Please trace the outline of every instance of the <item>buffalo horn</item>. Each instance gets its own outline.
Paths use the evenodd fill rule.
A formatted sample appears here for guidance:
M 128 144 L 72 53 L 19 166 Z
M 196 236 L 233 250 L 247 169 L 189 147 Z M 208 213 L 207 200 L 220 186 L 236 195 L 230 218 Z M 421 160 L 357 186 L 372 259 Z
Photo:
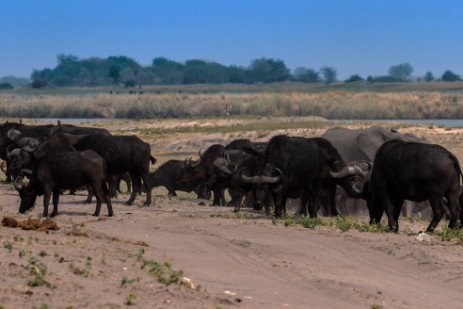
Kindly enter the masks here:
M 229 175 L 233 174 L 233 171 L 230 170 L 227 165 L 228 165 L 228 161 L 222 158 L 219 158 L 214 161 L 213 165 L 226 174 Z
M 1 170 L 5 173 L 7 172 L 6 161 L 2 161 L 1 165 L 0 166 Z
M 278 176 L 273 176 L 275 177 L 269 176 L 263 176 L 259 175 L 255 176 L 247 176 L 242 174 L 240 175 L 244 182 L 249 183 L 256 184 L 275 183 L 279 181 L 282 177 L 282 173 L 281 170 L 277 169 L 276 170 L 281 174 Z
M 18 157 L 20 153 L 21 148 L 15 148 L 12 150 L 8 150 L 11 148 L 9 147 L 14 147 L 14 145 L 9 145 L 6 150 L 6 155 L 7 159 L 11 159 L 14 155 L 14 157 Z
M 356 193 L 361 196 L 363 193 L 363 189 L 358 187 L 358 186 L 362 184 L 359 182 L 356 183 L 354 183 L 352 187 L 352 190 Z
M 330 171 L 330 175 L 334 178 L 341 178 L 352 175 L 359 174 L 363 175 L 364 173 L 364 171 L 358 166 L 346 166 L 338 172 L 336 172 Z
M 26 184 L 22 183 L 22 178 L 23 177 L 19 176 L 15 179 L 14 183 L 14 187 L 17 191 L 21 191 L 24 187 L 25 185 Z
M 204 148 L 203 150 L 202 148 L 198 153 L 200 158 L 202 158 L 204 156 L 205 152 Z
M 21 169 L 21 174 L 30 176 L 32 174 L 32 170 L 30 169 Z
M 37 145 L 33 145 L 35 144 L 31 145 L 27 145 L 22 148 L 24 150 L 28 152 L 35 152 L 37 149 Z

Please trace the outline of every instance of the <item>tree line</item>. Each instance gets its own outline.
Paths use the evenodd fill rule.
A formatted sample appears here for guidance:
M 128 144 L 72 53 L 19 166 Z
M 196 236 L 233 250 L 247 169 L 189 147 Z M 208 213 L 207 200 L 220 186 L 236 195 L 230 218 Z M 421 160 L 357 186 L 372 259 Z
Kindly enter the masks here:
M 325 66 L 317 70 L 312 68 L 298 67 L 292 72 L 282 60 L 267 58 L 253 59 L 248 67 L 231 65 L 227 66 L 218 63 L 196 59 L 188 60 L 183 63 L 171 60 L 164 57 L 153 58 L 151 65 L 142 66 L 133 59 L 125 56 L 112 56 L 105 58 L 93 57 L 81 59 L 73 55 L 57 55 L 57 64 L 55 68 L 48 68 L 32 71 L 30 87 L 37 88 L 49 86 L 55 87 L 123 85 L 127 87 L 140 87 L 144 85 L 214 84 L 231 83 L 265 83 L 289 81 L 295 81 L 309 83 L 324 83 L 328 84 L 338 81 L 336 68 Z M 361 81 L 374 82 L 405 82 L 410 80 L 413 68 L 410 64 L 405 63 L 389 67 L 389 75 L 381 76 L 369 76 L 364 79 L 359 75 L 353 75 L 344 81 L 348 83 Z M 459 81 L 460 77 L 448 69 L 439 80 L 446 81 Z M 432 81 L 438 79 L 430 71 L 419 80 L 426 81 Z

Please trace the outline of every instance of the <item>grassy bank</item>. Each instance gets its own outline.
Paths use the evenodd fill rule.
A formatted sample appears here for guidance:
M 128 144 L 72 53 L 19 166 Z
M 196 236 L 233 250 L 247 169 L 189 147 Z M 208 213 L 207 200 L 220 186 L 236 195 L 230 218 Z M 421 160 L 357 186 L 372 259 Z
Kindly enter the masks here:
M 109 88 L 82 89 L 78 88 L 69 89 L 19 90 L 0 93 L 0 114 L 4 117 L 45 118 L 112 118 L 135 119 L 176 118 L 222 116 L 226 113 L 238 116 L 248 115 L 263 116 L 318 116 L 330 119 L 430 119 L 439 118 L 454 119 L 463 118 L 463 83 L 436 83 L 432 84 L 418 83 L 408 83 L 376 85 L 310 85 L 286 84 L 262 85 L 233 85 L 221 86 L 217 85 L 154 87 L 143 89 L 143 93 L 129 94 L 127 89 L 109 94 Z

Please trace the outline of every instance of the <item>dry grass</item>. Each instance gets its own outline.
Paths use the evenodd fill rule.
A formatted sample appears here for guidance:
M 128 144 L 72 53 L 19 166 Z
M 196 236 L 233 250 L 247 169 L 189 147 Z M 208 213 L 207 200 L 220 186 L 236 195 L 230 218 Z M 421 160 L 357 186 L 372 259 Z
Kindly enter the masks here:
M 4 94 L 0 95 L 0 114 L 6 117 L 99 118 L 114 118 L 137 119 L 201 117 L 222 116 L 226 107 L 230 115 L 245 116 L 249 115 L 268 116 L 318 116 L 330 119 L 400 119 L 463 118 L 463 95 L 459 93 L 437 92 L 424 91 L 418 92 L 353 92 L 349 91 L 303 92 L 289 92 L 233 93 L 179 93 L 123 95 L 96 94 L 88 95 L 45 95 L 33 96 Z

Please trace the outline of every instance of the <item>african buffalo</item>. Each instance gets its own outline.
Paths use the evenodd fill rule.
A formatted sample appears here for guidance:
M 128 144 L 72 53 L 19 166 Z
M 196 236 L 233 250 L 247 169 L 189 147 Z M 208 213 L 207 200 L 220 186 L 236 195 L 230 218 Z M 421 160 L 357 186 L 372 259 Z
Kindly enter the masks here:
M 447 200 L 450 216 L 449 228 L 454 228 L 458 219 L 462 220 L 461 213 L 461 208 L 459 204 L 460 184 L 462 173 L 458 159 L 444 147 L 438 145 L 398 141 L 389 141 L 381 146 L 376 155 L 371 176 L 371 182 L 366 184 L 365 189 L 368 198 L 367 203 L 370 215 L 370 223 L 379 223 L 384 212 L 386 212 L 390 231 L 399 231 L 398 219 L 405 199 L 413 201 L 419 201 L 429 200 L 433 213 L 433 217 L 426 231 L 433 231 L 445 213 L 444 196 Z
M 200 182 L 206 183 L 209 178 L 213 176 L 216 171 L 215 163 L 217 159 L 218 160 L 223 159 L 224 155 L 224 146 L 219 144 L 214 144 L 206 149 L 204 152 L 200 152 L 200 157 L 199 161 L 193 162 L 190 160 L 185 160 L 185 167 L 184 172 L 182 176 L 181 183 L 188 185 L 194 184 Z M 214 196 L 212 205 L 225 205 L 224 189 L 221 185 L 216 186 L 216 183 L 212 182 L 210 187 L 208 189 L 212 190 Z
M 169 160 L 163 164 L 155 171 L 150 174 L 150 181 L 152 188 L 160 186 L 164 186 L 168 190 L 168 194 L 172 196 L 176 196 L 176 190 L 188 192 L 194 191 L 198 194 L 198 198 L 203 198 L 202 190 L 204 186 L 204 182 L 199 182 L 185 183 L 181 181 L 184 171 L 186 162 L 182 160 Z
M 326 208 L 325 215 L 337 215 L 334 199 L 336 184 L 340 184 L 355 196 L 359 193 L 354 189 L 356 185 L 363 177 L 364 172 L 359 166 L 348 166 L 344 164 L 336 150 L 327 140 L 320 138 L 289 137 L 284 135 L 280 135 L 272 138 L 269 142 L 255 175 L 249 177 L 243 174 L 243 180 L 256 184 L 255 193 L 255 203 L 261 203 L 268 190 L 272 193 L 275 203 L 275 215 L 280 216 L 285 207 L 287 198 L 301 198 L 299 214 L 307 215 L 308 212 L 312 218 L 317 216 L 318 208 L 316 201 L 321 191 L 324 193 L 320 199 Z
M 106 168 L 104 159 L 95 152 L 91 150 L 66 152 L 44 156 L 37 161 L 30 175 L 30 180 L 28 184 L 20 186 L 15 182 L 15 187 L 19 192 L 21 200 L 19 212 L 23 213 L 32 208 L 38 196 L 44 195 L 43 202 L 44 207 L 43 216 L 48 217 L 48 208 L 51 196 L 53 192 L 53 210 L 50 216 L 56 216 L 58 213 L 58 205 L 60 192 L 64 189 L 76 189 L 86 185 L 90 185 L 97 200 L 97 205 L 93 215 L 98 216 L 100 212 L 102 202 L 107 203 L 108 212 L 108 216 L 113 216 L 112 206 L 108 188 L 106 184 Z

